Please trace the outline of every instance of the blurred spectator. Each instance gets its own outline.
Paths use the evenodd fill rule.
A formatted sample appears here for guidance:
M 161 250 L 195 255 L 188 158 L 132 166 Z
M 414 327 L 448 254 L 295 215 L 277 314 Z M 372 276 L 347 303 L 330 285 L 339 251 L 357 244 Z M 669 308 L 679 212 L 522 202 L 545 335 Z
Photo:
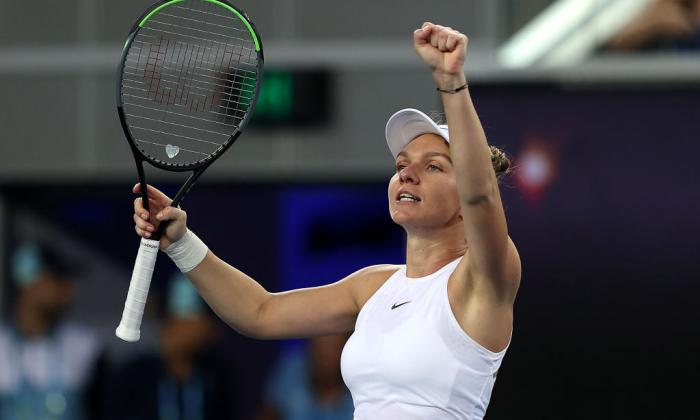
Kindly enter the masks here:
M 13 312 L 9 322 L 0 326 L 0 420 L 34 420 L 53 419 L 60 420 L 100 419 L 101 415 L 104 377 L 104 351 L 95 334 L 83 327 L 64 322 L 62 318 L 72 303 L 73 295 L 72 266 L 50 249 L 36 244 L 22 244 L 11 258 L 11 273 L 16 289 Z
M 610 51 L 655 50 L 700 50 L 700 0 L 653 0 L 651 4 L 629 23 L 618 32 L 608 43 L 606 49 Z
M 272 373 L 265 392 L 265 402 L 256 420 L 352 420 L 354 411 L 353 400 L 343 381 L 340 368 L 340 357 L 348 335 L 336 335 L 315 338 L 308 341 L 308 352 L 297 350 L 283 353 Z
M 234 375 L 220 357 L 215 354 L 213 343 L 219 335 L 219 324 L 204 305 L 196 290 L 184 276 L 177 272 L 170 283 L 167 300 L 166 317 L 161 334 L 161 353 L 143 356 L 127 364 L 117 380 L 113 412 L 115 419 L 143 420 L 216 420 L 231 419 L 233 414 L 235 391 L 233 385 Z

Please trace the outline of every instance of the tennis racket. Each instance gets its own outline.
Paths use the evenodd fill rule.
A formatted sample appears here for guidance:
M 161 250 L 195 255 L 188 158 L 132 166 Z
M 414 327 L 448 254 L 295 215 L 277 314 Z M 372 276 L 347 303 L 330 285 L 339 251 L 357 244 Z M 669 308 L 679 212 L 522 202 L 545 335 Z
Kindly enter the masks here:
M 136 162 L 144 208 L 149 211 L 149 203 L 143 163 L 168 171 L 191 173 L 170 204 L 176 208 L 208 166 L 225 152 L 238 137 L 250 118 L 260 90 L 264 57 L 261 41 L 253 24 L 246 14 L 225 0 L 167 0 L 151 6 L 133 26 L 124 47 L 118 71 L 117 106 L 120 121 Z M 133 271 L 121 321 L 115 335 L 126 341 L 139 341 L 140 326 L 164 227 L 162 223 L 150 239 L 142 238 Z

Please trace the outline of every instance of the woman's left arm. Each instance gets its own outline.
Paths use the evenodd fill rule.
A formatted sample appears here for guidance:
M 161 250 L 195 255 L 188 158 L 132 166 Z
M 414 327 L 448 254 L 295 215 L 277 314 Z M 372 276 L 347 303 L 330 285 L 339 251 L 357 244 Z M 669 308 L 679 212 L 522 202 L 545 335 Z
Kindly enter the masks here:
M 491 152 L 484 132 L 471 99 L 469 88 L 461 88 L 467 84 L 464 69 L 468 40 L 466 36 L 448 27 L 426 23 L 414 33 L 414 46 L 421 58 L 429 65 L 438 88 L 445 91 L 461 90 L 451 93 L 441 93 L 445 115 L 449 128 L 451 158 L 455 174 L 468 248 L 469 264 L 469 275 L 480 283 L 493 298 L 501 302 L 514 300 L 520 278 L 520 261 L 516 248 L 509 237 L 497 179 L 491 161 Z

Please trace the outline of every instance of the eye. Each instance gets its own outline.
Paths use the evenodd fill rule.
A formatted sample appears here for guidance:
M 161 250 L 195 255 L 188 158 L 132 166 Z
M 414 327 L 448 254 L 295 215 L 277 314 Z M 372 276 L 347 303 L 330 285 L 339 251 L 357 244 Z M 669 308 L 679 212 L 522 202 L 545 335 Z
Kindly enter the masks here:
M 396 171 L 399 172 L 405 168 L 406 166 L 406 165 L 402 163 L 398 163 L 396 166 Z
M 427 167 L 428 170 L 431 171 L 442 171 L 442 169 L 438 166 L 434 164 L 429 164 Z

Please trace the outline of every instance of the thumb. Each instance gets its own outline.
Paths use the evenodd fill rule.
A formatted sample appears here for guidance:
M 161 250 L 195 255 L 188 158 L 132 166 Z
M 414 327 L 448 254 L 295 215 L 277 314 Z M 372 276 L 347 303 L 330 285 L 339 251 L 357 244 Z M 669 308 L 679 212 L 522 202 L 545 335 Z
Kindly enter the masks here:
M 170 206 L 167 206 L 155 215 L 157 221 L 181 220 L 184 219 L 186 214 L 184 211 L 178 208 Z

